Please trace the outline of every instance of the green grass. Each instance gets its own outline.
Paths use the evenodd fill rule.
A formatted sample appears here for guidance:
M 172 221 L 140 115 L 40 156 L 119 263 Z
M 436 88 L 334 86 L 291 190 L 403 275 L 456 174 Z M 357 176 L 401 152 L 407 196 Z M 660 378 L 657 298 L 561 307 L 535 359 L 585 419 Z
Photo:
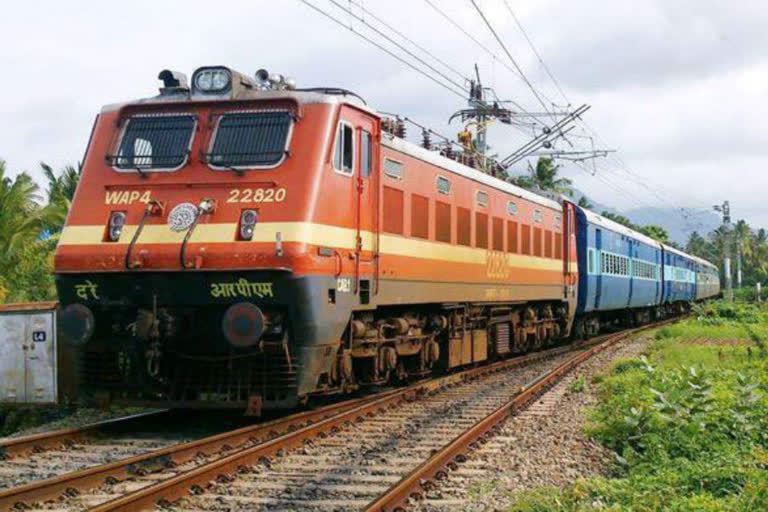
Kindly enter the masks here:
M 714 303 L 697 309 L 693 318 L 658 330 L 646 354 L 640 358 L 616 361 L 608 375 L 592 381 L 600 396 L 599 405 L 592 411 L 588 434 L 615 452 L 616 460 L 613 477 L 594 477 L 581 480 L 563 489 L 543 488 L 513 495 L 513 511 L 584 511 L 588 510 L 635 511 L 737 511 L 768 510 L 768 359 L 764 347 L 768 325 L 768 309 L 751 306 Z

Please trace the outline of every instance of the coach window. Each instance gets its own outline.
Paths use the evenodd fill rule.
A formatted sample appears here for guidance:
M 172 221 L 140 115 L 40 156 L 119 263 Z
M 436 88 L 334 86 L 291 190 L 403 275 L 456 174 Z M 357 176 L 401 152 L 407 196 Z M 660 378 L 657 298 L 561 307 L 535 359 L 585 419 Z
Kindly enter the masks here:
M 482 191 L 476 191 L 476 197 L 477 205 L 481 207 L 487 207 L 488 205 L 488 195 L 486 192 Z
M 508 201 L 507 206 L 507 210 L 508 214 L 513 216 L 517 215 L 518 211 L 518 208 L 516 203 L 512 201 Z
M 388 176 L 392 178 L 402 180 L 404 177 L 404 167 L 402 163 L 385 157 L 384 166 L 384 173 Z
M 361 168 L 360 170 L 362 177 L 368 177 L 371 172 L 371 153 L 372 149 L 371 144 L 371 134 L 365 130 L 361 130 Z
M 534 222 L 541 223 L 543 220 L 543 215 L 542 211 L 538 209 L 534 209 L 533 216 L 533 218 Z
M 342 121 L 339 124 L 336 140 L 334 159 L 334 168 L 340 173 L 352 176 L 354 167 L 354 131 L 352 126 Z

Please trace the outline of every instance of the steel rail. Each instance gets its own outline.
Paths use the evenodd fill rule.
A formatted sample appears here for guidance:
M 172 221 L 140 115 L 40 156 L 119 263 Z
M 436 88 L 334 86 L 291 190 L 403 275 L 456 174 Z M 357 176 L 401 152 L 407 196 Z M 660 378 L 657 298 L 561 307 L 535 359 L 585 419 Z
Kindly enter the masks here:
M 200 455 L 211 456 L 237 450 L 231 457 L 248 452 L 258 453 L 256 460 L 286 447 L 296 432 L 301 440 L 314 437 L 315 433 L 326 433 L 330 430 L 322 426 L 331 419 L 335 428 L 353 419 L 366 415 L 386 405 L 412 399 L 416 396 L 507 369 L 522 366 L 572 350 L 575 345 L 567 345 L 548 350 L 508 359 L 489 365 L 463 371 L 429 380 L 417 382 L 409 386 L 335 404 L 314 410 L 298 413 L 266 423 L 250 426 L 201 439 L 152 451 L 144 454 L 42 480 L 0 491 L 0 510 L 22 507 L 27 504 L 55 500 L 63 496 L 74 496 L 79 492 L 97 487 L 108 482 L 114 483 L 132 476 L 140 476 L 184 463 Z M 175 476 L 123 497 L 127 499 L 139 499 L 139 495 L 167 482 L 170 487 L 184 485 L 184 481 Z M 228 457 L 224 455 L 220 458 L 177 476 L 195 477 L 192 473 Z M 181 494 L 166 495 L 163 487 L 152 492 L 160 496 L 157 500 L 172 501 L 167 496 L 177 496 Z M 149 497 L 141 503 L 152 503 Z M 217 467 L 228 467 L 225 460 L 222 465 Z M 255 443 L 250 447 L 242 448 L 249 443 Z M 134 510 L 130 504 L 125 510 Z M 230 471 L 238 466 L 230 466 Z
M 211 481 L 225 482 L 232 480 L 235 473 L 246 471 L 248 466 L 262 462 L 289 449 L 298 447 L 316 437 L 321 437 L 337 431 L 354 422 L 358 422 L 421 396 L 464 382 L 472 381 L 484 375 L 528 365 L 573 350 L 573 346 L 569 345 L 513 358 L 486 366 L 471 369 L 419 383 L 381 395 L 375 395 L 352 404 L 347 409 L 320 421 L 289 432 L 267 441 L 238 451 L 110 501 L 89 510 L 96 512 L 132 511 L 152 508 L 157 505 L 166 506 L 183 497 L 193 494 L 202 494 Z
M 9 439 L 0 442 L 0 460 L 6 460 L 16 456 L 26 455 L 34 453 L 39 453 L 48 449 L 65 447 L 79 440 L 85 439 L 96 433 L 112 429 L 118 426 L 122 428 L 134 422 L 139 423 L 151 418 L 155 419 L 170 412 L 166 409 L 162 409 L 103 421 L 72 428 L 62 429 L 21 437 Z
M 335 404 L 314 410 L 298 413 L 279 419 L 211 436 L 198 440 L 170 446 L 139 455 L 37 481 L 0 491 L 0 510 L 6 510 L 13 507 L 19 508 L 23 504 L 42 502 L 96 487 L 106 482 L 114 482 L 136 475 L 140 476 L 165 468 L 170 468 L 188 461 L 200 455 L 208 456 L 232 450 L 242 444 L 258 441 L 260 437 L 269 436 L 275 437 L 279 434 L 355 406 L 361 401 L 370 400 L 374 397 L 364 397 Z
M 614 334 L 601 336 L 597 344 L 591 343 L 591 347 L 575 355 L 548 372 L 539 376 L 517 391 L 507 402 L 463 432 L 404 477 L 378 498 L 367 505 L 366 512 L 402 512 L 407 510 L 409 499 L 420 499 L 425 491 L 435 486 L 434 482 L 445 479 L 450 471 L 457 469 L 458 465 L 466 460 L 469 453 L 475 450 L 496 433 L 503 422 L 530 404 L 556 384 L 567 374 L 586 360 L 609 347 L 639 332 L 664 325 L 678 319 L 671 319 Z

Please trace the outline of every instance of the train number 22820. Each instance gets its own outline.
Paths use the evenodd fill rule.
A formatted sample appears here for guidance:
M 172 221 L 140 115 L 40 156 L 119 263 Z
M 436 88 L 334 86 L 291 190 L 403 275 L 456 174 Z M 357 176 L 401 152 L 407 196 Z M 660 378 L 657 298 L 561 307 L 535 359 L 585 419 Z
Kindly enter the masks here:
M 279 188 L 275 189 L 271 188 L 266 189 L 262 188 L 258 188 L 256 189 L 231 189 L 226 203 L 258 203 L 281 202 L 285 200 L 286 194 L 286 188 Z

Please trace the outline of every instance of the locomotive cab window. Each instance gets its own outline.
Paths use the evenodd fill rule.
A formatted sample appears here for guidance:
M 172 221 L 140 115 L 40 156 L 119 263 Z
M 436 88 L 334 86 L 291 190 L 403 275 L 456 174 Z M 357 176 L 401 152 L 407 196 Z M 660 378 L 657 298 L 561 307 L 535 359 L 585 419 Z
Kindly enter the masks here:
M 280 164 L 287 154 L 288 140 L 292 122 L 292 117 L 290 112 L 246 112 L 226 114 L 219 119 L 207 162 L 215 169 L 274 167 Z
M 339 172 L 343 174 L 352 175 L 354 171 L 354 129 L 348 124 L 340 121 L 336 138 L 336 142 L 334 156 L 334 168 Z
M 371 134 L 363 129 L 361 132 L 361 167 L 360 171 L 362 177 L 368 177 L 371 172 L 371 153 L 372 149 L 371 144 Z
M 196 121 L 195 117 L 191 115 L 158 115 L 154 116 L 136 116 L 128 119 L 119 144 L 117 154 L 108 157 L 116 169 L 126 171 L 143 171 L 147 170 L 166 171 L 171 171 L 179 168 L 186 163 L 190 149 Z

